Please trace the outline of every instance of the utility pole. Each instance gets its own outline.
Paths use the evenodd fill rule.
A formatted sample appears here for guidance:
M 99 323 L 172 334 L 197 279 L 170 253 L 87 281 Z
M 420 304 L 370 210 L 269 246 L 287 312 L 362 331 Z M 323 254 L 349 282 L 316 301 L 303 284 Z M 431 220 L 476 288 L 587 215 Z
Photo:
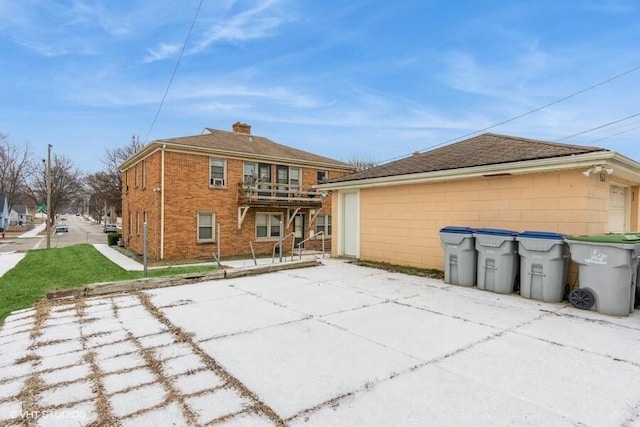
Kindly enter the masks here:
M 51 188 L 51 151 L 52 145 L 48 143 L 48 153 L 46 174 L 47 196 L 47 223 L 46 227 L 47 243 L 47 249 L 51 248 L 50 247 L 51 241 Z

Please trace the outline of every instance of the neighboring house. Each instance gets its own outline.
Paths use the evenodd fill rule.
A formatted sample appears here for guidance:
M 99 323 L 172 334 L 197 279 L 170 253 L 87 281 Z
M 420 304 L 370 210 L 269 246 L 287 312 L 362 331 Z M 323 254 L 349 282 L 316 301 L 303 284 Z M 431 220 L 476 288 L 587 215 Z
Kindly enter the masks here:
M 640 163 L 602 148 L 561 144 L 493 134 L 486 134 L 333 180 L 315 188 L 333 192 L 333 227 L 332 254 L 417 267 L 443 269 L 443 251 L 438 230 L 447 225 L 559 232 L 576 235 L 639 230 L 639 205 Z
M 10 223 L 10 215 L 8 205 L 8 199 L 6 195 L 0 192 L 0 229 L 5 230 L 3 231 L 8 231 Z
M 33 221 L 33 214 L 31 213 L 26 205 L 16 205 L 11 208 L 10 217 L 10 225 L 22 225 Z
M 271 253 L 278 240 L 281 222 L 285 238 L 283 248 L 288 253 L 292 245 L 308 239 L 304 247 L 319 248 L 321 243 L 320 232 L 329 240 L 331 236 L 331 197 L 325 192 L 313 190 L 312 186 L 353 172 L 354 168 L 348 164 L 279 144 L 263 137 L 251 135 L 250 126 L 242 123 L 234 123 L 232 132 L 207 128 L 199 135 L 153 141 L 126 161 L 121 167 L 123 183 L 123 238 L 127 247 L 138 253 L 143 253 L 143 223 L 147 223 L 148 236 L 147 241 L 148 255 L 156 259 L 210 258 L 219 245 L 222 257 L 251 254 L 251 246 L 256 253 Z M 217 228 L 220 224 L 220 236 Z M 327 251 L 330 243 L 327 239 Z

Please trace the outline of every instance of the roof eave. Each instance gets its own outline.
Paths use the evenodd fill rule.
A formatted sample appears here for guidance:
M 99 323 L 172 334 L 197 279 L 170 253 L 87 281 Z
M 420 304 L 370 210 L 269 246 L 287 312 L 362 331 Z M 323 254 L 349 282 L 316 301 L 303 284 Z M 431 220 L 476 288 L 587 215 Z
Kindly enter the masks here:
M 343 166 L 335 163 L 296 159 L 235 151 L 179 144 L 172 143 L 167 141 L 159 140 L 151 143 L 122 164 L 120 168 L 122 172 L 143 158 L 154 152 L 161 147 L 168 148 L 172 150 L 186 152 L 192 152 L 213 155 L 227 156 L 241 159 L 260 160 L 284 163 L 343 171 L 348 172 L 353 172 L 354 168 L 349 165 Z
M 635 175 L 640 179 L 640 164 L 630 159 L 610 151 L 599 151 L 582 154 L 550 158 L 487 165 L 422 173 L 408 174 L 322 184 L 314 187 L 320 190 L 349 189 L 433 182 L 466 179 L 499 175 L 519 175 L 529 173 L 538 173 L 569 169 L 586 168 L 606 161 L 623 166 L 628 173 L 635 171 Z

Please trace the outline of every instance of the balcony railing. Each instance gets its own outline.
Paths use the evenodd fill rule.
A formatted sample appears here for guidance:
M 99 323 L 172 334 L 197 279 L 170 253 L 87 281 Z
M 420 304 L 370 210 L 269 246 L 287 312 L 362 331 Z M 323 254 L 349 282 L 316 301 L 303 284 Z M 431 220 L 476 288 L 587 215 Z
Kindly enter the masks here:
M 308 207 L 314 208 L 322 206 L 324 194 L 311 188 L 298 185 L 257 182 L 253 184 L 239 184 L 238 204 L 248 206 L 265 206 Z

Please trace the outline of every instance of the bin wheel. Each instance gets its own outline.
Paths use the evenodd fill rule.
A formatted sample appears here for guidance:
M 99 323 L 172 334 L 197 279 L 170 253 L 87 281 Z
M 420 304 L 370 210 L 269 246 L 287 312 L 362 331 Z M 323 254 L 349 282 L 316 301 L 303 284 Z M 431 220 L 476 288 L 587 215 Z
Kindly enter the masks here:
M 579 289 L 572 290 L 569 294 L 569 300 L 573 307 L 580 309 L 587 310 L 591 309 L 595 303 L 595 297 L 592 291 L 588 289 Z

